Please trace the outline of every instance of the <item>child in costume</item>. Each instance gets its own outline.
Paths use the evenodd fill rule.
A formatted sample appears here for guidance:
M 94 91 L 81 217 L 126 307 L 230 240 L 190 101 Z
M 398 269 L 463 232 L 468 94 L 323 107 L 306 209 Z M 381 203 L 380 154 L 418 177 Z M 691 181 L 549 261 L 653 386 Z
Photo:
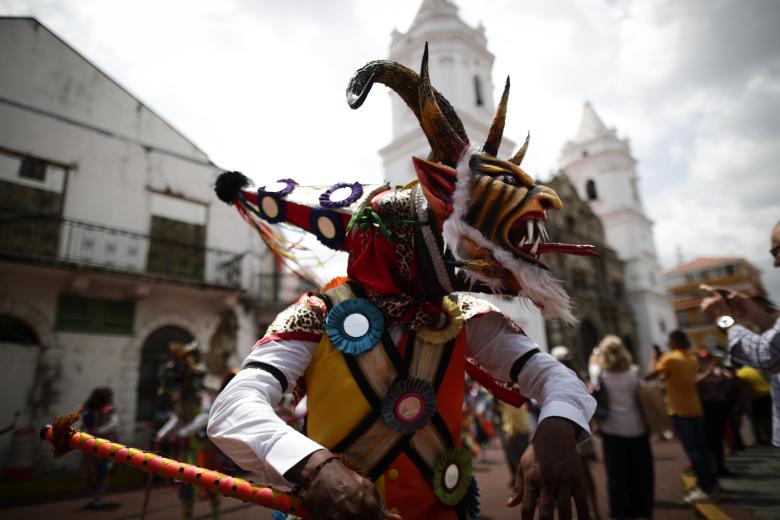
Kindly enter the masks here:
M 82 429 L 86 432 L 116 442 L 118 442 L 119 417 L 113 406 L 113 391 L 107 387 L 94 388 L 81 410 Z M 93 500 L 86 507 L 90 509 L 100 509 L 104 506 L 103 502 L 113 464 L 111 461 L 99 459 L 85 454 L 82 460 L 83 465 L 87 473 L 87 479 L 94 492 Z
M 588 515 L 575 444 L 589 435 L 588 422 L 596 405 L 581 382 L 531 341 L 516 324 L 490 304 L 465 292 L 486 292 L 523 296 L 549 316 L 573 322 L 568 297 L 539 257 L 546 253 L 592 254 L 592 247 L 550 242 L 544 228 L 546 212 L 562 208 L 555 191 L 537 184 L 520 167 L 528 142 L 508 162 L 497 158 L 508 101 L 508 81 L 483 150 L 471 150 L 463 125 L 446 99 L 429 85 L 427 44 L 420 75 L 397 63 L 376 60 L 357 71 L 346 91 L 351 108 L 360 107 L 374 83 L 383 83 L 399 94 L 417 117 L 432 149 L 428 160 L 412 158 L 418 180 L 404 187 L 366 186 L 358 182 L 340 182 L 325 190 L 300 186 L 289 178 L 250 191 L 246 177 L 234 171 L 223 174 L 217 181 L 217 196 L 233 205 L 282 259 L 291 258 L 271 224 L 287 223 L 312 233 L 326 246 L 349 253 L 347 276 L 305 295 L 278 316 L 244 362 L 242 369 L 212 405 L 208 430 L 210 438 L 238 464 L 274 486 L 299 489 L 313 518 L 476 519 L 480 511 L 469 451 L 461 445 L 465 371 L 497 397 L 519 407 L 525 394 L 543 404 L 537 435 L 522 460 L 517 487 L 508 505 L 524 503 L 533 510 L 538 499 L 544 513 L 557 504 L 562 518 L 570 517 L 572 495 L 582 518 Z M 272 412 L 283 393 L 294 389 L 309 399 L 305 436 L 288 426 Z

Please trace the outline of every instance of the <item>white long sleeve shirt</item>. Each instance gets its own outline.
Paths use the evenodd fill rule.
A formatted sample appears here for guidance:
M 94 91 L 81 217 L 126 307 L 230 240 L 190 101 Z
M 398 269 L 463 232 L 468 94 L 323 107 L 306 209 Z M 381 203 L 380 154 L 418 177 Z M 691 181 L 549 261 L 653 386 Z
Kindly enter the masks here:
M 323 447 L 289 426 L 276 415 L 272 407 L 281 400 L 282 390 L 278 381 L 268 372 L 258 369 L 246 369 L 239 372 L 212 405 L 207 432 L 212 441 L 241 467 L 256 474 L 267 485 L 289 488 L 289 483 L 281 476 L 305 457 Z M 596 407 L 595 401 L 588 393 L 583 383 L 566 368 L 549 355 L 541 352 L 530 357 L 518 375 L 517 383 L 525 396 L 536 399 L 541 405 L 540 421 L 552 416 L 565 418 L 577 424 L 587 437 L 589 433 L 588 422 Z M 500 315 L 492 313 L 467 321 L 467 356 L 475 359 L 497 379 L 510 382 L 510 370 L 516 360 L 537 346 L 531 339 L 514 331 Z M 285 340 L 268 342 L 253 350 L 243 363 L 263 362 L 280 370 L 291 384 L 298 380 L 308 366 L 317 347 L 315 342 Z M 392 340 L 398 342 L 405 329 L 401 324 L 390 328 Z

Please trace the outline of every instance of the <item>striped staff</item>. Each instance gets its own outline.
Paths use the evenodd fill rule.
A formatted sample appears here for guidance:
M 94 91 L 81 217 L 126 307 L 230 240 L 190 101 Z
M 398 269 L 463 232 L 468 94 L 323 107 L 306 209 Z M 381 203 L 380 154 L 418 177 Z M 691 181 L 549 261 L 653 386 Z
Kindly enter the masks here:
M 175 479 L 200 488 L 244 501 L 304 518 L 308 516 L 302 498 L 296 495 L 257 485 L 249 481 L 234 477 L 212 470 L 164 457 L 157 454 L 130 447 L 88 434 L 71 428 L 72 421 L 69 416 L 55 418 L 54 426 L 46 425 L 40 432 L 41 439 L 49 443 L 56 458 L 74 449 L 96 457 L 122 464 L 167 478 Z

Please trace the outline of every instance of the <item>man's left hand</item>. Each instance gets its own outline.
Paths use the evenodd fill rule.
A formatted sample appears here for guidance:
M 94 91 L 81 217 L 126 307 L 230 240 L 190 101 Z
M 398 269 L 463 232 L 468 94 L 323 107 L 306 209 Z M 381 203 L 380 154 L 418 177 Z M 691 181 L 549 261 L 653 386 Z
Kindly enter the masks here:
M 507 507 L 515 507 L 522 502 L 521 519 L 532 520 L 538 504 L 540 520 L 553 519 L 556 505 L 558 509 L 558 518 L 564 520 L 572 518 L 571 509 L 571 499 L 574 498 L 578 518 L 588 518 L 588 506 L 585 487 L 585 481 L 579 455 L 576 448 L 577 426 L 568 420 L 556 417 L 549 417 L 540 423 L 533 440 L 521 458 L 517 471 L 513 493 L 507 503 Z

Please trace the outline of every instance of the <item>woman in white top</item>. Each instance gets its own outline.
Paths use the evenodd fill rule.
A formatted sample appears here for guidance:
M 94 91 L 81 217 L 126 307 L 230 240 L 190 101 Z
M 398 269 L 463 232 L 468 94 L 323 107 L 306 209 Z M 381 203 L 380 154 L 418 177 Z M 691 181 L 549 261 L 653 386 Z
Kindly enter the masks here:
M 608 407 L 608 416 L 600 421 L 600 430 L 603 442 L 604 461 L 606 466 L 611 519 L 651 518 L 653 514 L 654 488 L 654 474 L 653 461 L 648 432 L 639 407 L 637 392 L 642 382 L 636 366 L 632 366 L 631 355 L 617 336 L 608 335 L 598 345 L 602 371 L 598 382 L 606 388 Z

